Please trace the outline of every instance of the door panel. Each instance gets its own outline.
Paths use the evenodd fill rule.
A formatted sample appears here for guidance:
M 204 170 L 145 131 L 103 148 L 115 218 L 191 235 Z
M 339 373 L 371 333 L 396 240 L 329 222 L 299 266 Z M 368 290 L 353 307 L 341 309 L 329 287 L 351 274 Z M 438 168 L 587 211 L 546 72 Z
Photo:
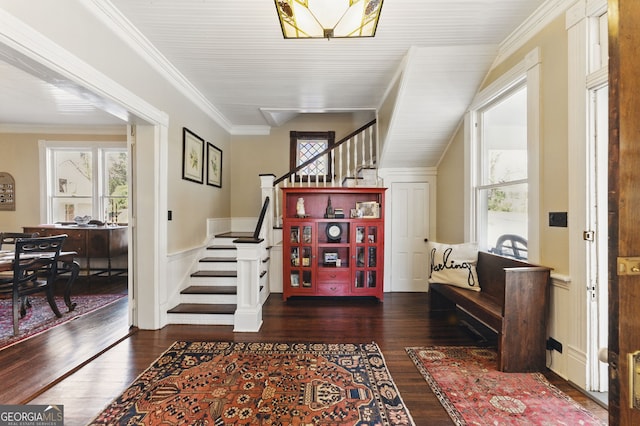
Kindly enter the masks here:
M 425 240 L 429 235 L 429 183 L 392 183 L 391 219 L 392 223 L 392 243 L 391 264 L 392 270 L 390 287 L 391 291 L 427 291 L 428 259 Z
M 617 258 L 640 256 L 640 240 L 638 232 L 640 228 L 640 196 L 637 188 L 640 181 L 640 139 L 640 121 L 637 116 L 640 109 L 640 80 L 637 73 L 640 68 L 640 56 L 637 51 L 640 44 L 640 3 L 636 0 L 609 0 L 609 124 L 609 307 L 609 423 L 620 425 L 640 425 L 640 409 L 631 407 L 629 355 L 640 349 L 640 275 L 617 274 Z

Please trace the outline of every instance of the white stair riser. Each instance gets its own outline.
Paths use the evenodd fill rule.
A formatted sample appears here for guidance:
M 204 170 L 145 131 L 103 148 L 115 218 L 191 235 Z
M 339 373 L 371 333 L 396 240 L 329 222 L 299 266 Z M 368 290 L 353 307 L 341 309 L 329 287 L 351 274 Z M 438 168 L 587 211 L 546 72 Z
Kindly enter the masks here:
M 191 304 L 237 304 L 237 295 L 231 294 L 232 295 L 222 294 L 180 294 L 180 303 Z
M 212 242 L 211 245 L 214 246 L 235 246 L 234 242 L 237 238 L 216 237 Z
M 171 313 L 167 314 L 168 324 L 175 324 L 198 325 L 234 325 L 234 314 L 193 314 Z
M 233 249 L 207 249 L 205 255 L 211 257 L 219 257 L 232 258 L 236 258 L 237 254 L 237 250 Z
M 213 262 L 199 261 L 198 264 L 198 269 L 208 271 L 237 271 L 237 262 Z
M 212 285 L 233 286 L 237 286 L 237 277 L 190 277 L 190 285 Z

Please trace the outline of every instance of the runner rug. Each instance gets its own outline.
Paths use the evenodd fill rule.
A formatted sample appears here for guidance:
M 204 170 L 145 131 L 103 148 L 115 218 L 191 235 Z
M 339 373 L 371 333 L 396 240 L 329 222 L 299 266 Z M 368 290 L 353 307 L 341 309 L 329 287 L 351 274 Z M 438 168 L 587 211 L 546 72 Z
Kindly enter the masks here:
M 51 328 L 69 321 L 78 317 L 94 311 L 126 296 L 125 294 L 105 294 L 101 295 L 79 295 L 70 297 L 76 305 L 75 310 L 69 313 L 62 296 L 56 296 L 56 302 L 63 317 L 57 318 L 51 309 L 44 295 L 33 295 L 29 296 L 32 307 L 28 309 L 26 314 L 19 322 L 19 336 L 13 336 L 12 298 L 0 299 L 0 350 L 41 333 Z
M 496 349 L 473 347 L 428 347 L 405 349 L 453 421 L 457 425 L 606 425 L 605 421 L 599 419 L 546 380 L 542 373 L 504 373 L 496 370 Z
M 411 418 L 386 367 L 384 358 L 376 344 L 241 343 L 221 342 L 182 342 L 176 342 L 145 371 L 93 421 L 92 425 L 137 424 L 260 425 L 264 424 L 283 425 L 414 425 Z

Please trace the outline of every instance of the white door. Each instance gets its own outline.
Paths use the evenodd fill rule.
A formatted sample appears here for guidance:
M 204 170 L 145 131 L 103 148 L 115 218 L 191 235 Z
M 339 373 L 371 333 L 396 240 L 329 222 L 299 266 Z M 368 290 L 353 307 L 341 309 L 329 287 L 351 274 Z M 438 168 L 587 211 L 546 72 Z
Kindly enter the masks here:
M 428 274 L 428 259 L 425 239 L 429 237 L 429 183 L 392 183 L 391 189 L 391 271 L 389 287 L 391 291 L 400 292 L 424 292 L 428 290 L 427 282 Z

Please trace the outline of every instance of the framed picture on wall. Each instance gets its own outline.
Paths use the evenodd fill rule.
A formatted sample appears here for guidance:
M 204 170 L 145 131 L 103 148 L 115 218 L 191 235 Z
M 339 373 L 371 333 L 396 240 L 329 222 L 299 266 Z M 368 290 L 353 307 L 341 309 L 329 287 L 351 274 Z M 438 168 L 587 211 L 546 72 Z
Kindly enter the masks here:
M 214 145 L 208 142 L 207 143 L 207 185 L 209 185 L 217 187 L 221 187 L 222 165 L 222 151 Z
M 183 179 L 202 184 L 204 179 L 204 149 L 205 143 L 203 139 L 185 127 L 183 129 L 183 153 L 182 176 Z

